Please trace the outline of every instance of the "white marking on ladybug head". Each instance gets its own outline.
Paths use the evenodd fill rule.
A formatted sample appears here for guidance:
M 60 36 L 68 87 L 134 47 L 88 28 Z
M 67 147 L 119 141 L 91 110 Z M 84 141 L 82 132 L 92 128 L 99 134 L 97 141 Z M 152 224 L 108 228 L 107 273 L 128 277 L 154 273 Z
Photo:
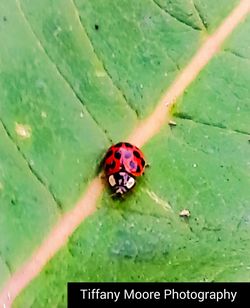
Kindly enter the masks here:
M 133 177 L 129 177 L 129 178 L 126 184 L 125 185 L 127 189 L 131 189 L 135 184 L 135 179 Z
M 110 175 L 108 179 L 109 183 L 112 187 L 116 185 L 116 183 L 115 179 L 113 175 Z
M 122 187 L 120 187 L 116 190 L 116 194 L 123 194 L 125 192 L 123 188 L 122 190 Z

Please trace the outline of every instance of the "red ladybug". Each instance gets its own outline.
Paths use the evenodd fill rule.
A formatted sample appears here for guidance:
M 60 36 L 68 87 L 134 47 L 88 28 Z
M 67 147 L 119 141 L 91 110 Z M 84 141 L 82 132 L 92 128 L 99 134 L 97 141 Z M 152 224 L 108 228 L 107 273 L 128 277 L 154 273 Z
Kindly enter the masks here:
M 115 195 L 121 195 L 129 191 L 135 186 L 136 182 L 135 178 L 142 175 L 144 171 L 145 167 L 145 161 L 144 156 L 140 149 L 133 145 L 129 143 L 125 142 L 119 142 L 109 148 L 106 155 L 104 159 L 104 166 L 105 174 L 107 178 L 109 184 Z

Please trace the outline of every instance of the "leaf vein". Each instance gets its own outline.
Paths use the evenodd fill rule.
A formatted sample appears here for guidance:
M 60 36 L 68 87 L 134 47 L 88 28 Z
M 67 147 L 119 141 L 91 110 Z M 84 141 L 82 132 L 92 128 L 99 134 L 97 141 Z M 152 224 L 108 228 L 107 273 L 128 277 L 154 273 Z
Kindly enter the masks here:
M 32 26 L 27 16 L 22 8 L 20 1 L 21 0 L 16 0 L 18 9 L 19 9 L 21 15 L 27 24 L 31 32 L 37 41 L 40 48 L 44 53 L 48 59 L 49 61 L 55 69 L 57 73 L 60 77 L 65 83 L 68 87 L 81 105 L 82 109 L 83 107 L 85 108 L 84 112 L 87 112 L 90 117 L 110 142 L 112 143 L 112 139 L 107 132 L 101 125 L 90 111 L 83 99 L 80 96 L 75 90 L 70 82 L 50 56 L 42 42 L 39 38 Z
M 158 2 L 155 1 L 157 0 L 152 0 L 152 1 L 163 13 L 168 15 L 169 16 L 173 18 L 177 21 L 192 29 L 197 31 L 201 31 L 202 30 L 198 27 L 195 27 L 195 26 L 188 23 L 183 19 L 180 18 L 175 15 L 168 10 L 164 9 Z
M 101 64 L 105 72 L 109 79 L 120 94 L 122 96 L 123 100 L 131 111 L 135 112 L 137 117 L 139 117 L 138 111 L 129 101 L 129 100 L 126 95 L 122 90 L 121 87 L 116 84 L 113 79 L 111 74 L 108 70 L 103 60 L 102 61 L 96 50 L 88 32 L 82 21 L 82 19 L 78 10 L 78 8 L 74 0 L 71 0 L 73 6 L 75 10 L 77 17 L 82 28 L 88 38 L 89 42 L 96 57 Z
M 31 173 L 36 179 L 46 190 L 50 195 L 53 200 L 57 205 L 59 210 L 62 212 L 62 205 L 61 201 L 57 198 L 49 186 L 50 185 L 47 185 L 39 174 L 32 166 L 25 155 L 21 150 L 20 148 L 13 138 L 7 127 L 4 123 L 2 119 L 0 119 L 0 123 L 1 123 L 7 136 L 15 147 L 25 162 Z
M 9 274 L 12 274 L 12 271 L 11 266 L 8 260 L 4 258 L 2 254 L 0 254 L 0 257 L 3 263 L 6 267 L 8 271 Z
M 198 10 L 198 6 L 195 4 L 195 0 L 191 0 L 191 1 L 196 12 L 198 17 L 202 24 L 204 28 L 204 30 L 208 31 L 207 30 L 207 23 L 201 13 L 199 9 Z
M 250 61 L 250 58 L 248 58 L 244 56 L 235 50 L 234 50 L 230 48 L 226 48 L 222 51 L 229 53 L 234 56 L 241 59 L 245 60 Z
M 239 129 L 232 129 L 222 125 L 222 124 L 209 123 L 205 121 L 197 120 L 199 119 L 194 119 L 190 116 L 186 114 L 181 112 L 178 112 L 174 114 L 175 117 L 181 119 L 188 121 L 190 121 L 197 124 L 209 126 L 220 129 L 225 130 L 231 133 L 235 133 L 245 135 L 250 137 L 250 133 L 246 131 Z

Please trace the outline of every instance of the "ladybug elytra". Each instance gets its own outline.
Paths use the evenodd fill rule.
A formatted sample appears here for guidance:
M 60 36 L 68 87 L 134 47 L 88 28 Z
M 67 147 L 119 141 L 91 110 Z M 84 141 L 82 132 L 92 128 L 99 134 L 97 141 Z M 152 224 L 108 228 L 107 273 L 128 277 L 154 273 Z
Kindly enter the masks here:
M 130 190 L 135 186 L 136 182 L 135 178 L 142 175 L 144 171 L 145 167 L 145 161 L 144 156 L 140 149 L 133 145 L 127 142 L 119 142 L 109 148 L 104 159 L 104 170 L 109 184 L 111 188 L 115 195 L 122 195 Z

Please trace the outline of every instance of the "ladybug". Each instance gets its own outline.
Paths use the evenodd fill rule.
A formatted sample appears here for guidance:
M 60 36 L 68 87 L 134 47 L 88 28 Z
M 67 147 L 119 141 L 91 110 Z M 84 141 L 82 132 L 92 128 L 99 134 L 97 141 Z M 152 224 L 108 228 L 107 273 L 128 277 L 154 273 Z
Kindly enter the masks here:
M 143 154 L 141 150 L 137 147 L 127 142 L 119 142 L 109 148 L 104 159 L 104 169 L 107 180 L 112 190 L 116 196 L 120 196 L 132 189 L 136 183 L 136 177 L 140 176 L 144 173 L 145 165 L 145 159 Z

